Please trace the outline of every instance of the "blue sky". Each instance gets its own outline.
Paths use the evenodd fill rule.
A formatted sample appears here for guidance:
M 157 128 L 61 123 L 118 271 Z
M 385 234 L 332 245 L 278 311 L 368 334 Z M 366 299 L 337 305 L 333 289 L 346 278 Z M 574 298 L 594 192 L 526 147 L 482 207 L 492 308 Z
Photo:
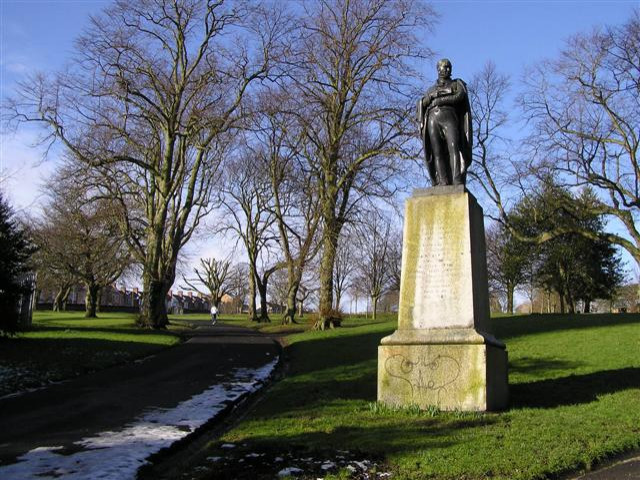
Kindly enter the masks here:
M 445 56 L 452 60 L 454 76 L 469 80 L 489 60 L 494 61 L 500 71 L 511 75 L 516 84 L 525 66 L 547 57 L 555 57 L 570 34 L 588 30 L 597 25 L 622 23 L 628 18 L 633 8 L 640 8 L 638 0 L 612 1 L 437 1 L 431 3 L 441 16 L 434 34 L 426 37 L 429 46 L 437 52 L 438 57 Z M 28 73 L 39 70 L 48 71 L 63 68 L 72 53 L 74 40 L 88 23 L 88 15 L 97 13 L 110 2 L 100 0 L 0 0 L 0 98 L 11 95 L 17 81 Z M 39 201 L 39 185 L 55 166 L 55 155 L 46 162 L 41 162 L 42 150 L 30 147 L 37 137 L 36 131 L 25 129 L 14 135 L 3 132 L 0 137 L 0 186 L 18 210 L 35 208 Z M 427 78 L 435 78 L 435 64 L 425 64 L 423 71 Z
M 557 53 L 566 37 L 574 33 L 587 30 L 598 24 L 614 24 L 623 22 L 634 7 L 640 7 L 640 2 L 630 0 L 618 1 L 433 1 L 441 17 L 434 34 L 427 37 L 428 44 L 440 55 L 452 59 L 455 75 L 467 80 L 489 60 L 494 61 L 502 72 L 512 75 L 515 81 L 520 76 L 524 66 Z M 88 16 L 99 12 L 110 2 L 99 0 L 0 0 L 0 98 L 11 94 L 17 81 L 28 73 L 39 70 L 50 71 L 64 67 L 72 53 L 74 40 L 88 23 Z M 38 182 L 51 171 L 55 158 L 45 163 L 41 162 L 41 151 L 30 146 L 36 138 L 36 132 L 25 130 L 14 136 L 3 133 L 0 139 L 0 169 L 5 179 L 2 185 L 18 208 L 28 208 L 37 202 Z M 423 65 L 427 77 L 435 77 L 435 65 Z
M 567 37 L 577 32 L 586 31 L 599 24 L 617 24 L 625 21 L 634 7 L 640 7 L 639 1 L 440 1 L 432 3 L 442 16 L 440 23 L 430 44 L 439 52 L 450 58 L 454 64 L 454 76 L 469 78 L 489 60 L 494 61 L 500 70 L 517 78 L 525 66 L 541 59 L 556 55 Z

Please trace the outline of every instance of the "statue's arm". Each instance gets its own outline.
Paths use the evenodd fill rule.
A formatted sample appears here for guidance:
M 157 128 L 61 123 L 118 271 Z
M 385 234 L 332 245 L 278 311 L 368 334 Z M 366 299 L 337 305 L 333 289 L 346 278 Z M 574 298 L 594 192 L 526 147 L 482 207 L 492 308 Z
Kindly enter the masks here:
M 457 82 L 457 87 L 453 93 L 438 97 L 433 99 L 428 107 L 432 107 L 448 105 L 455 105 L 461 102 L 465 99 L 466 95 L 466 90 L 461 82 Z

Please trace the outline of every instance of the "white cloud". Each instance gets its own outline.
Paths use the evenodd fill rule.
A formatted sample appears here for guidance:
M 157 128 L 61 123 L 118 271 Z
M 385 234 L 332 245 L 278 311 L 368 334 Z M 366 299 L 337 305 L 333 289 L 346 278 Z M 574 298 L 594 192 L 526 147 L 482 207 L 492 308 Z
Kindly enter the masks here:
M 0 187 L 16 211 L 25 210 L 29 211 L 38 207 L 41 203 L 43 198 L 42 187 L 44 180 L 51 175 L 57 165 L 54 154 L 48 161 L 43 159 L 45 149 L 41 146 L 34 146 L 38 139 L 38 132 L 26 129 L 14 135 L 4 134 L 0 136 Z

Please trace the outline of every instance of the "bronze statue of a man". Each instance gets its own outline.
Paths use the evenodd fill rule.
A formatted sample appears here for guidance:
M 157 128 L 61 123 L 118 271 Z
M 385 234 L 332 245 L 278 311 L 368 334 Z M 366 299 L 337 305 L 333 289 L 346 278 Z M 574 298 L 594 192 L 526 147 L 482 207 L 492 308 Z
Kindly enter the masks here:
M 461 79 L 451 79 L 452 64 L 448 59 L 442 59 L 437 63 L 438 77 L 437 83 L 430 87 L 418 103 L 418 117 L 425 154 L 427 169 L 433 185 L 465 185 L 467 169 L 471 162 L 472 150 L 472 134 L 471 115 L 468 95 L 466 85 Z

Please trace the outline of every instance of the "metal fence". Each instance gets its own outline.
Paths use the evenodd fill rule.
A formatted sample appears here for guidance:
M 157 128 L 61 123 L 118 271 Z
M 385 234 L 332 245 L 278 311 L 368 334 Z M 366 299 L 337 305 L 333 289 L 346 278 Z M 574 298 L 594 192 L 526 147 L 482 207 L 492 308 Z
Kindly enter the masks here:
M 17 303 L 18 323 L 18 328 L 29 328 L 32 324 L 32 317 L 33 307 L 36 285 L 36 272 L 28 272 L 18 276 L 18 281 L 23 290 L 24 293 L 20 295 Z

